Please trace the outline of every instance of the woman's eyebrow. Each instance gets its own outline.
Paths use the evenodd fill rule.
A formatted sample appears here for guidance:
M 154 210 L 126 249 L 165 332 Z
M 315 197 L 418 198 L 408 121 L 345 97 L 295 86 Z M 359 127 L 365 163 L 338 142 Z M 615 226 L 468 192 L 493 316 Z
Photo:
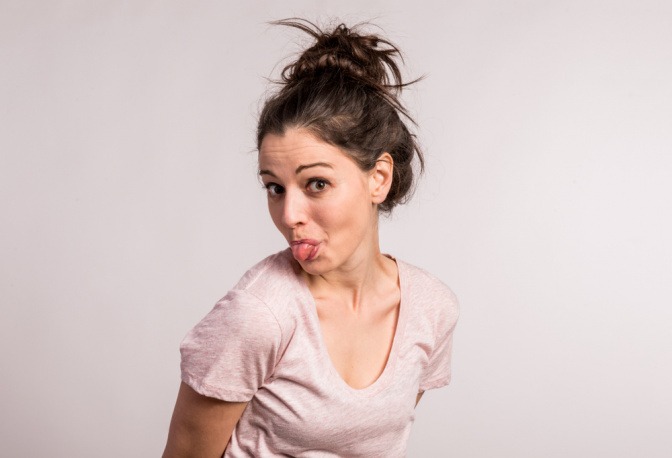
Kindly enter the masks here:
M 333 165 L 325 162 L 318 162 L 309 164 L 301 165 L 295 170 L 295 174 L 298 174 L 302 171 L 309 168 L 321 166 L 326 167 L 333 169 Z M 260 175 L 268 175 L 277 178 L 277 177 L 272 171 L 264 169 L 260 169 L 258 173 Z
M 318 163 L 314 163 L 305 165 L 301 165 L 296 169 L 295 174 L 298 174 L 305 169 L 318 166 L 327 167 L 333 169 L 333 167 L 331 164 L 323 162 L 316 162 Z
M 263 170 L 259 170 L 258 174 L 261 176 L 262 175 L 267 175 L 271 176 L 275 178 L 277 178 L 277 177 L 274 173 L 269 170 L 265 170 L 261 169 Z

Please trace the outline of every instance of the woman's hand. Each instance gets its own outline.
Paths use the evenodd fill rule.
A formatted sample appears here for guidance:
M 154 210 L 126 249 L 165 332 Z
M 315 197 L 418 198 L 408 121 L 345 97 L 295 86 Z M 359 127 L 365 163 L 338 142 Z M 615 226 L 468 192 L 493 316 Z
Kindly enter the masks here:
M 182 381 L 179 391 L 170 426 L 168 438 L 163 458 L 210 457 L 221 457 L 230 439 L 233 430 L 247 405 L 247 402 L 227 402 L 200 395 Z

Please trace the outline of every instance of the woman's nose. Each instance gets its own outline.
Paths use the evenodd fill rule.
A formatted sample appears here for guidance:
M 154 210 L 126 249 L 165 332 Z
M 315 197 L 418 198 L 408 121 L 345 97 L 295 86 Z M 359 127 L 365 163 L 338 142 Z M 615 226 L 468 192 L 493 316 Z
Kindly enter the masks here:
M 281 217 L 284 225 L 290 228 L 293 228 L 306 222 L 306 213 L 305 209 L 306 205 L 305 198 L 301 193 L 295 190 L 286 190 L 283 200 L 283 204 Z

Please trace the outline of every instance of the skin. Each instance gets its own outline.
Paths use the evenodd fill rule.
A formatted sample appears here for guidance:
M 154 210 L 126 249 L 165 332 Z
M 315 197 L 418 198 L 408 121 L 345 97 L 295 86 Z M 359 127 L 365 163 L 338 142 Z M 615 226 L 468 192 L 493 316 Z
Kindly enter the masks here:
M 305 280 L 315 300 L 325 342 L 333 364 L 343 379 L 354 388 L 363 388 L 374 382 L 383 371 L 392 345 L 398 314 L 400 296 L 396 263 L 381 254 L 378 241 L 378 204 L 384 201 L 391 185 L 393 162 L 388 152 L 383 154 L 372 170 L 363 172 L 352 159 L 337 147 L 324 142 L 304 130 L 290 129 L 283 135 L 267 134 L 262 143 L 259 156 L 260 177 L 268 191 L 268 207 L 273 222 L 288 242 L 299 239 L 314 239 L 320 243 L 316 259 L 299 260 Z
M 393 341 L 399 310 L 400 294 L 396 262 L 380 253 L 378 234 L 378 205 L 385 200 L 392 181 L 393 159 L 388 153 L 383 153 L 372 170 L 363 172 L 353 160 L 337 147 L 326 143 L 302 129 L 289 129 L 282 135 L 267 134 L 263 139 L 259 153 L 260 177 L 267 190 L 269 212 L 275 225 L 288 242 L 299 239 L 312 239 L 319 242 L 319 251 L 313 260 L 299 260 L 303 277 L 315 300 L 325 343 L 334 366 L 345 382 L 354 388 L 361 389 L 373 383 L 384 370 Z M 204 397 L 182 382 L 173 416 L 164 457 L 221 456 L 247 403 L 231 403 Z M 422 396 L 422 392 L 416 396 L 416 406 Z
M 200 395 L 182 381 L 179 391 L 173 415 L 171 421 L 167 443 L 163 454 L 163 458 L 210 457 L 221 457 L 230 439 L 233 430 L 248 403 L 235 403 L 223 401 Z

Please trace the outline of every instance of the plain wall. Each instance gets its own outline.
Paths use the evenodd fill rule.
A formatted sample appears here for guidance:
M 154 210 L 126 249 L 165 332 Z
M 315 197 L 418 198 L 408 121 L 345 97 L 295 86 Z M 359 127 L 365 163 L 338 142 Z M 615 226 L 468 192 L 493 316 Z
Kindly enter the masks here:
M 427 171 L 413 201 L 381 225 L 382 249 L 437 275 L 458 294 L 463 312 L 455 334 L 453 380 L 449 387 L 427 393 L 418 406 L 409 457 L 668 457 L 672 448 L 672 370 L 669 365 L 672 347 L 672 3 L 665 1 L 368 1 L 344 0 L 326 5 L 313 1 L 0 1 L 0 364 L 0 455 L 10 457 L 157 457 L 163 449 L 179 381 L 179 341 L 252 264 L 286 246 L 267 215 L 264 192 L 256 179 L 255 120 L 269 76 L 277 76 L 281 59 L 292 56 L 306 40 L 299 32 L 266 25 L 266 21 L 297 15 L 324 22 L 334 16 L 349 23 L 371 19 L 406 53 L 406 77 L 429 76 L 404 94 L 427 157 Z

